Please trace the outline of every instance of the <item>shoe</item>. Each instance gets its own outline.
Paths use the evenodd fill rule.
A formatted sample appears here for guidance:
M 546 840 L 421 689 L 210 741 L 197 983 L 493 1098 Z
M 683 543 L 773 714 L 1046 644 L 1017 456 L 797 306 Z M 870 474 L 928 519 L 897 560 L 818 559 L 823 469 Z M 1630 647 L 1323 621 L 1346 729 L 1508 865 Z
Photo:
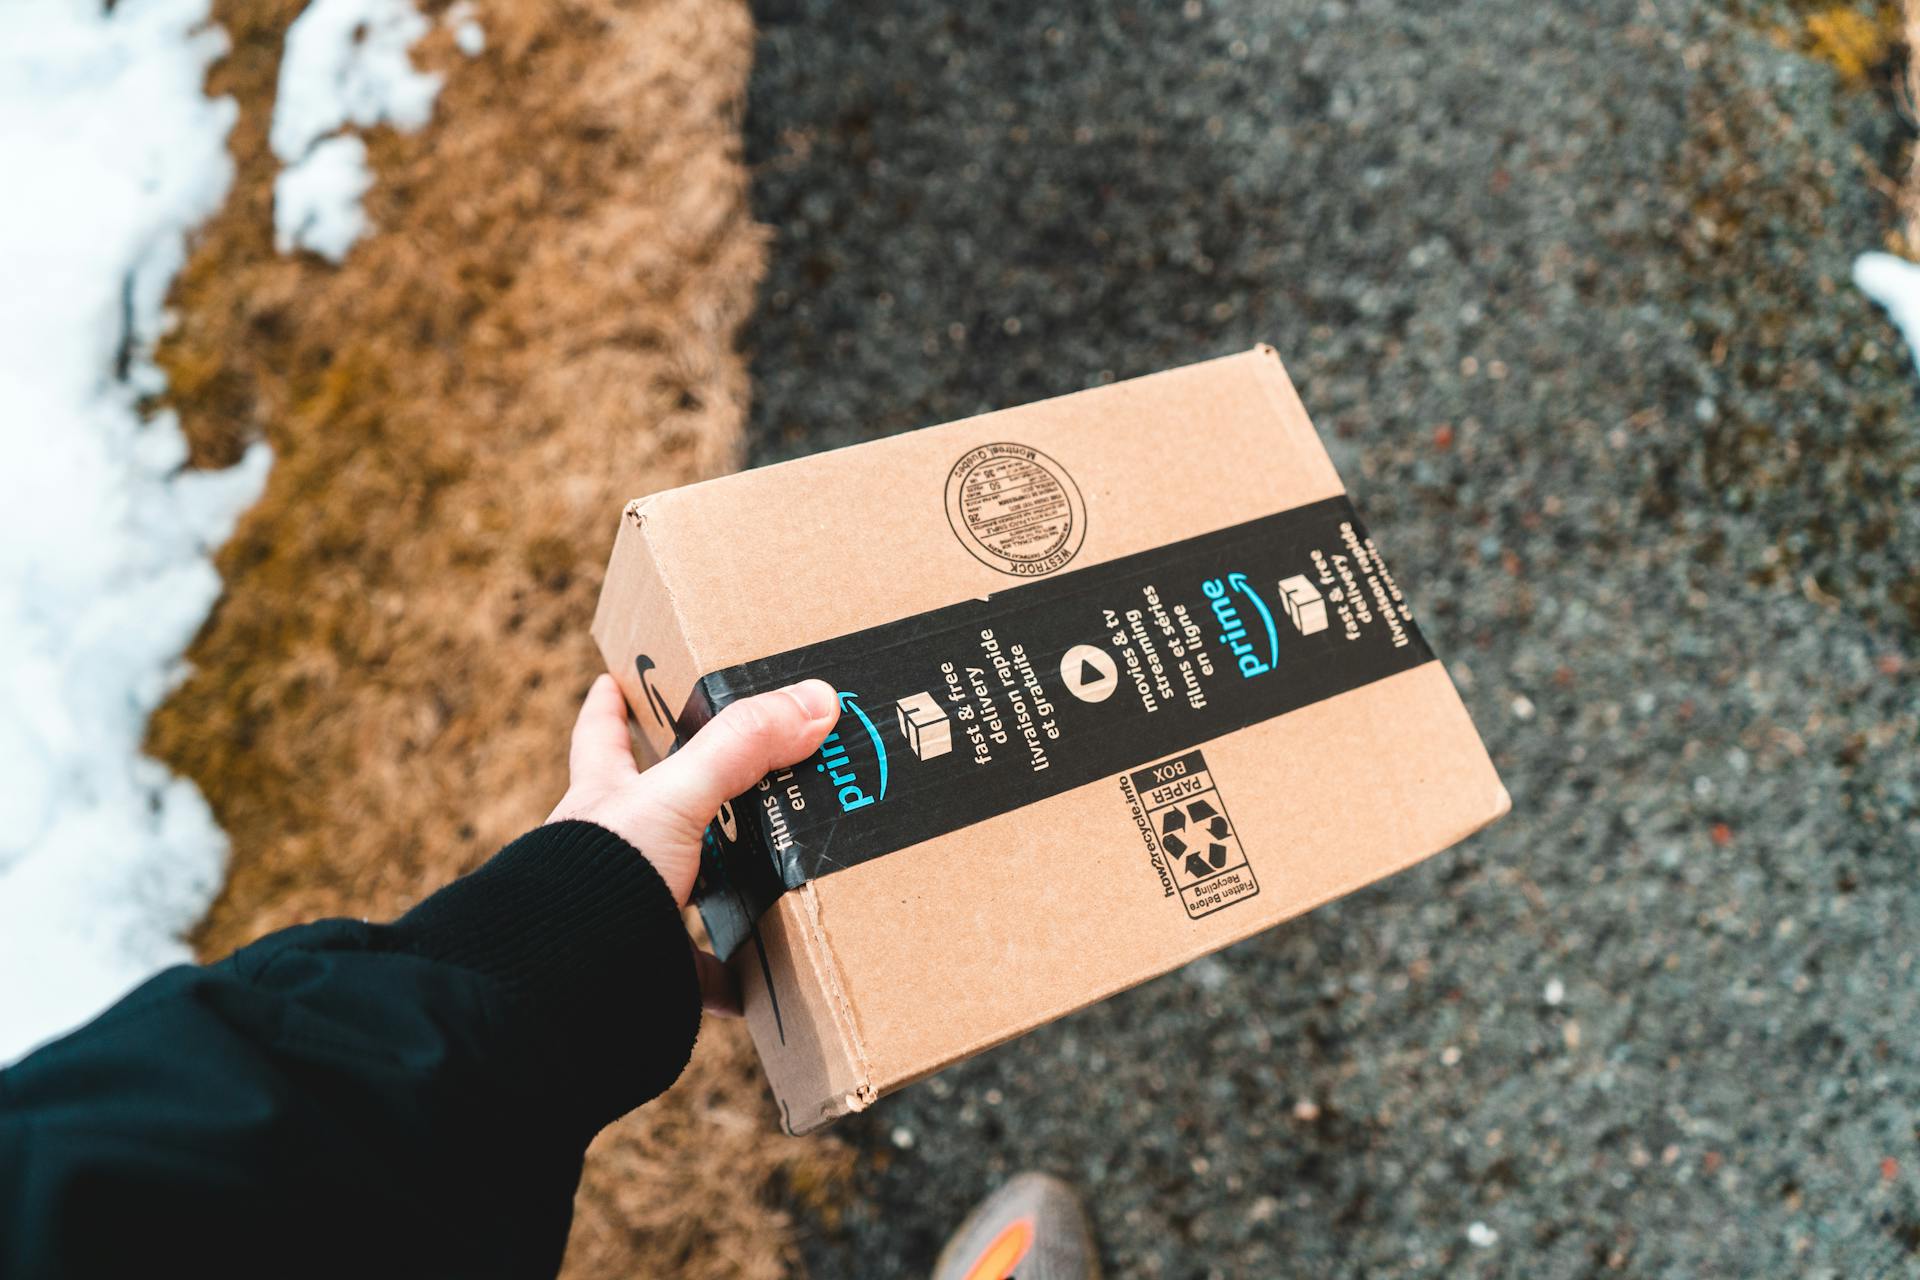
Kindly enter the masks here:
M 1099 1280 L 1100 1270 L 1087 1216 L 1075 1191 L 1066 1183 L 1048 1175 L 1030 1172 L 1015 1176 L 977 1206 L 950 1239 L 935 1266 L 931 1280 Z

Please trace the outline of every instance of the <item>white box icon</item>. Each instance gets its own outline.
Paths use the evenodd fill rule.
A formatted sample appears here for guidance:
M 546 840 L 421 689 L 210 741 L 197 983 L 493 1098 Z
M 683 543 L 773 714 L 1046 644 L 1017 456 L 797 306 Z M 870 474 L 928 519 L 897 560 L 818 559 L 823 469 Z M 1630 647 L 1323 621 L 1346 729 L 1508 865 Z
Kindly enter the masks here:
M 1321 593 L 1305 575 L 1298 575 L 1279 581 L 1279 592 L 1289 618 L 1301 635 L 1312 635 L 1327 628 L 1327 613 L 1325 601 Z
M 951 749 L 951 724 L 947 716 L 928 692 L 924 691 L 896 701 L 896 707 L 900 731 L 915 755 L 922 760 L 928 760 L 947 754 Z

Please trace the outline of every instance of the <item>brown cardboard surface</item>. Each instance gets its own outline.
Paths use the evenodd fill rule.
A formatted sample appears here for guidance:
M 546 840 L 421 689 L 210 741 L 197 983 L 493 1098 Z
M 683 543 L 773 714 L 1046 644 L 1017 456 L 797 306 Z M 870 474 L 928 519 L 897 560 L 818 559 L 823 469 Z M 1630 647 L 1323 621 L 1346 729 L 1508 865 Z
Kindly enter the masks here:
M 1080 568 L 1344 491 L 1275 353 L 1263 349 L 655 494 L 633 508 L 671 594 L 700 606 L 682 608 L 685 643 L 704 673 L 780 649 L 792 648 L 1006 588 L 1009 578 L 968 555 L 956 541 L 941 500 L 947 470 L 967 448 L 1011 438 L 1044 450 L 1076 480 L 1087 505 L 1087 533 L 1071 567 Z M 758 549 L 771 545 L 824 547 L 830 554 L 784 559 L 779 575 L 767 575 Z M 1206 493 L 1205 522 L 1196 525 L 1193 506 L 1167 499 L 1181 493 Z
M 1435 660 L 1205 743 L 1207 763 L 1260 879 L 1258 895 L 1193 920 L 1144 868 L 1141 840 L 1116 778 L 1106 778 L 814 880 L 784 895 L 760 922 L 766 970 L 757 950 L 736 955 L 750 1025 L 790 1130 L 804 1131 L 959 1059 L 1349 892 L 1447 847 L 1506 811 L 1509 801 L 1442 665 Z M 671 742 L 634 670 L 635 653 L 652 658 L 649 680 L 676 712 L 702 674 L 1005 589 L 1011 579 L 964 547 L 941 499 L 954 460 L 976 446 L 1010 439 L 1043 451 L 1075 480 L 1085 504 L 1083 540 L 1065 573 L 1341 494 L 1343 488 L 1274 352 L 1253 352 L 654 495 L 627 508 L 594 631 L 654 754 Z M 1046 877 L 1034 876 L 1030 850 L 1038 839 L 1057 851 Z M 766 547 L 814 549 L 767 570 Z M 1204 505 L 1167 498 L 1205 492 Z

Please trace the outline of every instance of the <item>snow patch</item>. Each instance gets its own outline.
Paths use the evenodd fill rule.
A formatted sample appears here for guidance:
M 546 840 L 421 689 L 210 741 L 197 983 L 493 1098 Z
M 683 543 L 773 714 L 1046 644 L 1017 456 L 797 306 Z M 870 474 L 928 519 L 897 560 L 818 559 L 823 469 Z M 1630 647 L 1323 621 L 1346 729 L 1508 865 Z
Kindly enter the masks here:
M 444 15 L 443 21 L 452 27 L 456 46 L 469 58 L 476 57 L 485 51 L 486 43 L 485 32 L 477 18 L 475 7 L 469 0 L 458 0 Z
M 237 107 L 202 93 L 207 65 L 224 50 L 224 35 L 207 25 L 209 0 L 122 0 L 112 8 L 47 0 L 0 4 L 0 170 L 22 183 L 23 196 L 0 201 L 0 457 L 0 783 L 0 1064 L 80 1022 L 160 967 L 192 958 L 183 938 L 219 888 L 228 845 L 197 789 L 140 754 L 148 716 L 181 673 L 179 658 L 222 589 L 208 556 L 260 491 L 269 460 L 262 446 L 226 472 L 185 472 L 186 444 L 172 415 L 145 416 L 139 402 L 165 386 L 148 354 L 165 325 L 164 294 L 186 258 L 186 234 L 220 206 L 233 175 L 225 144 Z
M 269 140 L 276 155 L 287 164 L 303 159 L 316 141 L 349 125 L 369 127 L 384 123 L 409 132 L 428 123 L 442 77 L 417 71 L 410 60 L 410 47 L 428 31 L 430 25 L 409 0 L 314 0 L 287 31 Z
M 1853 281 L 1859 289 L 1886 311 L 1894 324 L 1900 331 L 1916 364 L 1920 369 L 1920 265 L 1889 253 L 1867 251 L 1856 258 L 1852 272 Z
M 287 31 L 268 143 L 284 167 L 275 184 L 274 214 L 276 245 L 282 253 L 306 247 L 337 263 L 370 225 L 360 202 L 373 183 L 362 140 L 342 130 L 385 124 L 407 132 L 427 124 L 443 77 L 414 68 L 409 50 L 430 28 L 411 0 L 313 0 Z
M 297 248 L 308 249 L 337 264 L 343 261 L 352 244 L 368 229 L 369 221 L 360 202 L 373 183 L 364 142 L 353 134 L 343 134 L 319 141 L 299 164 L 281 170 L 273 187 L 277 250 L 285 254 Z

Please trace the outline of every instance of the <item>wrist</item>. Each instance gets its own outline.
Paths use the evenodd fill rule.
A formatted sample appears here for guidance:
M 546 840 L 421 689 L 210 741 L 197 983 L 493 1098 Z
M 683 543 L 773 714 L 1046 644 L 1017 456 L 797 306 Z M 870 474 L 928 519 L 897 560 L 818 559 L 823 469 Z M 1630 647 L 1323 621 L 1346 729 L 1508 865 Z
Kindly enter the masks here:
M 685 847 L 682 842 L 660 842 L 649 837 L 658 830 L 659 823 L 646 824 L 641 813 L 642 797 L 627 795 L 582 795 L 570 788 L 547 819 L 548 826 L 573 821 L 595 825 L 619 837 L 633 854 L 645 861 L 666 885 L 678 907 L 687 906 L 698 874 L 700 846 L 698 840 Z

